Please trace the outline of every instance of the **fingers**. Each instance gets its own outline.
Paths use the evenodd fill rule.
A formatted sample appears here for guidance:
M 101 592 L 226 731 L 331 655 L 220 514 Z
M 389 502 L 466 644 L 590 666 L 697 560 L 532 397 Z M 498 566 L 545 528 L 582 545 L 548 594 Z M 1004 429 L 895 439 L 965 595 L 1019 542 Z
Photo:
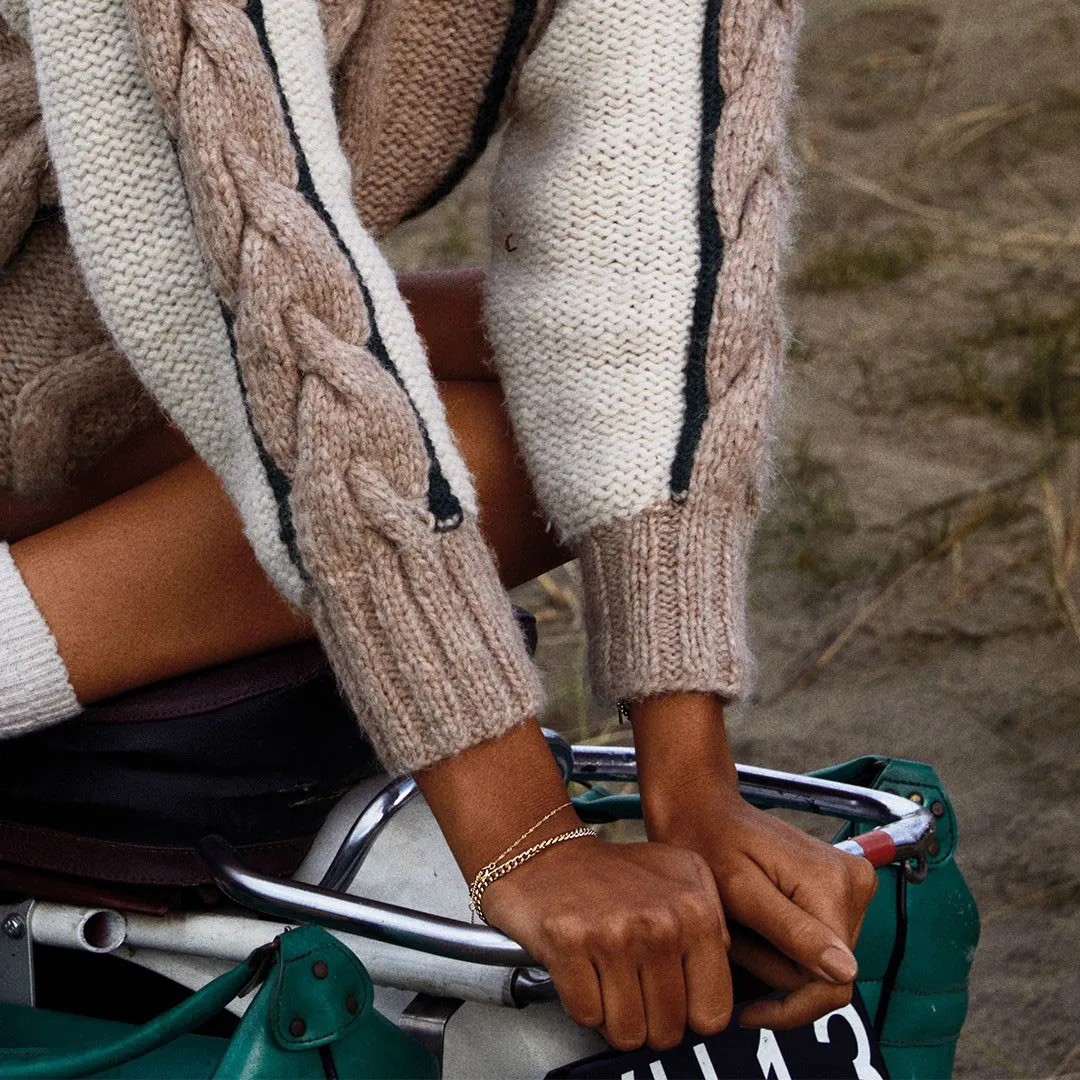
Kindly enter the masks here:
M 644 1044 L 648 1031 L 645 1007 L 637 966 L 624 958 L 620 960 L 612 958 L 600 966 L 600 981 L 604 1018 L 601 1031 L 605 1038 L 614 1048 L 625 1051 L 637 1049 Z
M 769 986 L 779 990 L 790 992 L 799 988 L 809 981 L 811 976 L 757 934 L 739 929 L 733 931 L 730 959 Z
M 701 902 L 685 902 L 678 914 L 643 916 L 624 937 L 622 949 L 605 951 L 595 962 L 599 972 L 604 1014 L 604 1034 L 616 1049 L 632 1049 L 646 1042 L 655 1050 L 669 1049 L 680 1044 L 689 1021 L 694 1030 L 707 1035 L 723 1029 L 730 1020 L 732 1005 L 731 983 L 725 948 L 726 935 L 718 902 Z
M 853 859 L 852 863 L 845 863 L 850 869 L 850 883 L 849 916 L 852 934 L 851 939 L 852 944 L 858 941 L 870 902 L 876 894 L 879 882 L 877 873 L 868 860 L 840 853 L 847 859 Z
M 786 1030 L 808 1024 L 825 1015 L 850 1003 L 854 991 L 851 984 L 837 986 L 814 980 L 793 991 L 781 1000 L 770 999 L 754 1002 L 745 1007 L 738 1018 L 740 1026 L 748 1028 L 768 1028 L 772 1030 Z
M 717 935 L 703 941 L 686 955 L 682 965 L 685 982 L 687 1023 L 699 1035 L 710 1035 L 725 1029 L 730 1021 L 733 1005 L 732 984 L 728 959 L 723 942 Z
M 588 959 L 580 956 L 567 956 L 550 965 L 549 972 L 566 1013 L 579 1025 L 589 1028 L 600 1028 L 604 1021 L 604 1006 L 599 977 L 595 967 Z
M 685 1032 L 687 1020 L 687 990 L 682 963 L 676 956 L 642 966 L 639 972 L 639 982 L 644 1002 L 648 1046 L 655 1050 L 671 1049 L 680 1043 Z
M 844 940 L 829 926 L 782 894 L 761 870 L 755 867 L 746 871 L 737 882 L 732 882 L 728 890 L 727 905 L 731 915 L 762 936 L 798 965 L 816 977 L 832 984 L 850 984 L 859 970 L 854 955 Z

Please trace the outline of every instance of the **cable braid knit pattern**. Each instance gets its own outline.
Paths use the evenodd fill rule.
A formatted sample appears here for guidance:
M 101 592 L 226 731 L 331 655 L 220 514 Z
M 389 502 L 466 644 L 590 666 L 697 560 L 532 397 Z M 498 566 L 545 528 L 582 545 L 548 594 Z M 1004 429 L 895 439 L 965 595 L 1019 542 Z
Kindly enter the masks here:
M 583 560 L 593 688 L 603 699 L 635 699 L 662 692 L 700 690 L 734 698 L 746 692 L 751 666 L 744 616 L 747 553 L 763 482 L 769 406 L 781 369 L 784 332 L 777 301 L 779 266 L 791 202 L 785 132 L 799 10 L 793 0 L 682 0 L 659 6 L 607 0 L 563 0 L 523 75 L 494 190 L 493 259 L 486 313 L 513 420 L 543 505 Z
M 151 401 L 112 344 L 92 305 L 60 220 L 56 179 L 48 160 L 32 58 L 25 40 L 0 18 L 0 489 L 9 489 L 21 499 L 41 499 L 53 494 L 79 468 L 90 464 L 153 416 Z M 1 11 L 22 23 L 26 12 L 9 4 Z
M 0 18 L 0 266 L 6 263 L 25 234 L 42 202 L 56 200 L 55 180 L 48 166 L 47 148 L 36 91 L 34 69 L 30 51 L 24 40 Z
M 431 510 L 432 460 L 422 421 L 396 372 L 378 358 L 372 312 L 342 241 L 320 212 L 310 175 L 249 12 L 240 0 L 133 0 L 132 7 L 146 70 L 177 145 L 200 240 L 218 290 L 235 319 L 237 355 L 255 428 L 291 486 L 290 503 L 298 550 L 310 583 L 305 603 L 342 682 L 387 767 L 411 772 L 500 733 L 539 709 L 540 689 L 506 597 L 469 507 L 471 491 L 461 493 L 466 517 L 437 523 Z M 444 462 L 449 477 L 465 471 L 456 460 Z

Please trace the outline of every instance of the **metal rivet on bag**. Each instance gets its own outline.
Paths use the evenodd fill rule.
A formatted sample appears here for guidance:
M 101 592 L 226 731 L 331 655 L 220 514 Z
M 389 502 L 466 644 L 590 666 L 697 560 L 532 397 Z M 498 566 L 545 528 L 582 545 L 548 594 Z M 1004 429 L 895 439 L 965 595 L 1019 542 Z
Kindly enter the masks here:
M 316 979 L 326 979 L 329 973 L 329 969 L 327 963 L 322 960 L 317 960 L 312 966 L 312 973 Z
M 289 1029 L 289 1034 L 295 1038 L 301 1038 L 306 1032 L 306 1024 L 304 1020 L 300 1018 L 295 1018 L 290 1022 Z
M 349 994 L 346 999 L 345 1003 L 347 1011 L 354 1016 L 359 1010 L 359 1003 L 355 994 Z
M 932 814 L 936 818 L 940 818 L 944 816 L 945 811 L 945 807 L 943 802 L 939 800 L 935 800 L 931 805 L 930 809 Z
M 937 840 L 932 840 L 928 846 L 927 851 L 930 857 L 937 857 L 940 853 L 941 849 L 940 844 Z
M 909 800 L 919 805 L 923 805 L 924 802 L 924 798 L 922 794 L 918 792 L 913 792 L 908 795 Z
M 26 924 L 23 916 L 18 913 L 10 913 L 3 919 L 2 928 L 5 935 L 13 939 L 20 939 L 25 936 L 26 930 Z

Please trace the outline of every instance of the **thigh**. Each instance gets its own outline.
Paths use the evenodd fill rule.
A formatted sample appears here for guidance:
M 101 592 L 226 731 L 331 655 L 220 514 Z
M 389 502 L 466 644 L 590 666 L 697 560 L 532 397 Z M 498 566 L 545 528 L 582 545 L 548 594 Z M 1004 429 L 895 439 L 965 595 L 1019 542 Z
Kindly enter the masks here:
M 554 530 L 548 528 L 545 516 L 537 504 L 510 427 L 500 384 L 494 381 L 451 381 L 440 383 L 440 391 L 457 444 L 473 477 L 480 508 L 480 524 L 484 537 L 495 554 L 503 583 L 510 589 L 566 562 L 572 556 L 556 543 Z
M 487 381 L 495 379 L 490 346 L 485 336 L 482 314 L 484 272 L 476 267 L 457 270 L 421 272 L 403 275 L 398 280 L 399 287 L 408 304 L 419 333 L 426 345 L 433 374 L 440 381 L 478 380 Z
M 14 542 L 76 516 L 145 482 L 193 456 L 194 452 L 181 433 L 163 418 L 127 439 L 54 496 L 43 500 L 20 500 L 9 491 L 0 490 L 0 540 Z

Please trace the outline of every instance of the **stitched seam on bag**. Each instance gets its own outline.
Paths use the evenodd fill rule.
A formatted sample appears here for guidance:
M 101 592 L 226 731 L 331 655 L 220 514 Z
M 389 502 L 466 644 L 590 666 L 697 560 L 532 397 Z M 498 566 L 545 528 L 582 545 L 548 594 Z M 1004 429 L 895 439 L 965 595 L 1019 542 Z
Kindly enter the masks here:
M 946 996 L 968 992 L 968 986 L 964 984 L 931 990 L 909 989 L 894 985 L 893 992 L 918 996 Z M 884 984 L 884 978 L 857 979 L 857 984 L 861 985 L 870 984 Z
M 955 1043 L 959 1035 L 959 1028 L 955 1034 L 944 1036 L 938 1039 L 922 1041 L 914 1040 L 909 1041 L 891 1040 L 884 1039 L 880 1041 L 880 1047 L 911 1048 L 928 1048 L 949 1045 Z

